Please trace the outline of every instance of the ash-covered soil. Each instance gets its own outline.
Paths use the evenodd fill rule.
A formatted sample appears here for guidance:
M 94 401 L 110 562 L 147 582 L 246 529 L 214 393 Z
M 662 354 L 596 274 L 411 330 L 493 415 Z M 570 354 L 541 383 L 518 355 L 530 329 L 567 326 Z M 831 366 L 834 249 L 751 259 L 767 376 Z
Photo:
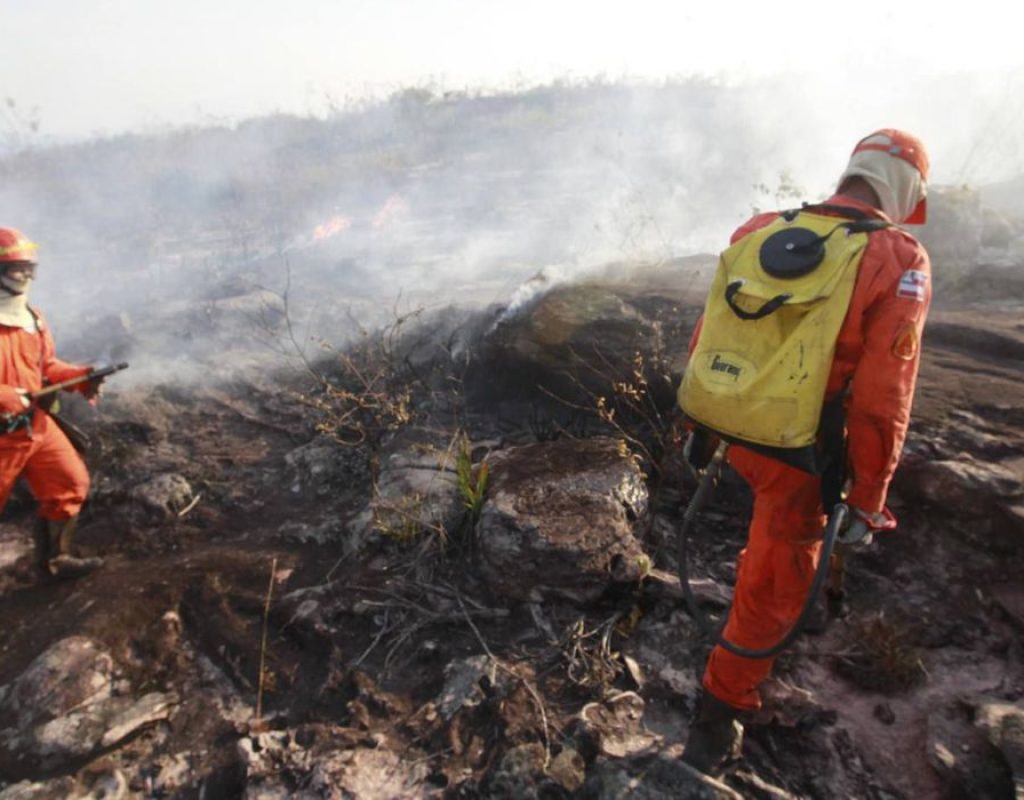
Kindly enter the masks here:
M 664 797 L 679 796 L 936 798 L 1010 797 L 1022 778 L 1020 741 L 991 721 L 1022 719 L 1024 594 L 1024 502 L 1019 493 L 1024 474 L 1024 326 L 1018 309 L 937 310 L 929 324 L 911 439 L 891 500 L 901 528 L 849 560 L 844 613 L 822 636 L 805 636 L 779 661 L 764 710 L 748 723 L 744 758 L 719 785 L 704 784 L 677 765 L 708 647 L 684 610 L 675 575 L 675 527 L 692 486 L 667 456 L 657 471 L 640 455 L 650 498 L 635 520 L 635 534 L 650 560 L 640 578 L 613 580 L 595 597 L 546 589 L 512 600 L 481 570 L 479 532 L 462 506 L 444 522 L 405 526 L 402 508 L 385 523 L 367 521 L 367 505 L 382 495 L 395 460 L 453 454 L 462 430 L 476 478 L 489 453 L 522 445 L 616 432 L 584 411 L 526 401 L 504 404 L 466 385 L 429 395 L 377 448 L 339 445 L 323 435 L 323 392 L 300 370 L 181 387 L 169 383 L 118 391 L 115 379 L 98 409 L 71 409 L 94 443 L 87 457 L 95 486 L 82 518 L 80 548 L 107 558 L 103 570 L 71 583 L 38 579 L 30 559 L 31 497 L 18 492 L 2 519 L 0 687 L 15 685 L 42 653 L 68 637 L 83 637 L 109 655 L 110 700 L 158 697 L 162 711 L 118 717 L 126 733 L 75 747 L 37 738 L 34 745 L 10 735 L 0 743 L 0 797 Z M 727 476 L 694 544 L 694 577 L 713 611 L 730 588 L 749 510 L 746 488 Z M 646 292 L 627 298 L 664 337 L 668 363 L 684 351 L 693 310 Z M 80 730 L 92 699 L 67 710 L 46 694 L 28 716 L 38 726 L 73 717 Z M 0 688 L 0 705 L 10 712 L 14 700 Z M 480 381 L 471 368 L 457 378 Z

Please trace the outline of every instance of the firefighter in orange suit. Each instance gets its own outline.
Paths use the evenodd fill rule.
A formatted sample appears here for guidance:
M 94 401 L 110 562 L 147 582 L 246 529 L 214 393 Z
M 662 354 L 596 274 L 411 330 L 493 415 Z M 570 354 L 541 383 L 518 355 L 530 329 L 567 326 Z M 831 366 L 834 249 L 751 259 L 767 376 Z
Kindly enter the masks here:
M 56 358 L 53 339 L 42 315 L 28 304 L 28 294 L 36 271 L 36 246 L 17 230 L 0 227 L 0 510 L 5 506 L 16 480 L 23 476 L 38 502 L 39 519 L 35 533 L 36 560 L 43 573 L 58 577 L 73 577 L 93 570 L 102 564 L 101 558 L 76 558 L 72 549 L 77 517 L 89 491 L 89 476 L 81 458 L 48 413 L 35 405 L 30 395 L 44 386 L 90 374 L 92 367 L 69 364 Z M 92 400 L 98 391 L 100 381 L 87 381 L 75 387 Z
M 853 521 L 840 537 L 846 544 L 867 543 L 874 531 L 895 527 L 895 520 L 884 503 L 907 432 L 918 367 L 922 332 L 931 296 L 929 259 L 923 247 L 906 231 L 894 226 L 872 233 L 859 267 L 851 301 L 839 332 L 825 397 L 833 398 L 845 390 L 849 490 L 846 499 Z M 824 522 L 820 478 L 734 444 L 729 450 L 729 463 L 753 488 L 754 506 L 747 545 L 739 560 L 733 605 L 724 632 L 725 639 L 747 649 L 762 649 L 777 643 L 794 623 L 806 599 L 818 561 Z M 852 209 L 891 223 L 924 224 L 929 163 L 922 141 L 900 130 L 882 129 L 858 142 L 834 194 L 824 205 Z M 760 707 L 759 686 L 770 672 L 773 660 L 743 658 L 716 646 L 710 655 L 703 681 L 704 690 L 687 741 L 683 761 L 713 775 L 739 753 L 743 731 L 736 714 Z M 733 243 L 775 220 L 777 213 L 757 214 L 734 233 Z M 701 333 L 698 326 L 690 350 Z

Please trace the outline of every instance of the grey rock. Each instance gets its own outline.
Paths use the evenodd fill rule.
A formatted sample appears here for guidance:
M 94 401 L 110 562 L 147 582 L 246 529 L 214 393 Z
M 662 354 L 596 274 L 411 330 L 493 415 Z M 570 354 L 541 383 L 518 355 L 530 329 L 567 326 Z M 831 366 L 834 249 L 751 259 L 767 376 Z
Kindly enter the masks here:
M 701 679 L 705 659 L 702 635 L 686 612 L 676 609 L 665 620 L 653 615 L 645 615 L 640 621 L 632 635 L 622 643 L 623 656 L 630 656 L 643 665 L 645 677 L 651 689 L 668 693 L 673 699 L 674 707 L 691 710 L 701 687 Z
M 376 494 L 371 503 L 374 528 L 386 536 L 392 531 L 408 531 L 413 535 L 425 531 L 441 529 L 450 532 L 455 530 L 463 517 L 464 509 L 454 471 L 414 467 L 389 467 L 382 466 Z
M 129 704 L 121 703 L 114 707 L 104 720 L 106 728 L 99 743 L 102 748 L 112 747 L 142 727 L 168 718 L 171 710 L 177 702 L 177 698 L 172 694 L 150 693 Z
M 517 600 L 534 600 L 545 594 L 561 594 L 585 601 L 598 597 L 611 580 L 637 580 L 650 563 L 633 531 L 635 522 L 647 512 L 647 491 L 639 468 L 613 438 L 597 438 L 586 440 L 561 440 L 502 450 L 490 456 L 490 485 L 476 533 L 482 571 L 494 590 Z
M 427 797 L 430 793 L 425 785 L 428 770 L 426 763 L 407 760 L 387 748 L 370 749 L 362 748 L 352 751 L 340 751 L 329 757 L 321 757 L 313 768 L 309 785 L 313 797 L 339 797 L 354 800 L 392 800 L 396 798 L 408 798 L 414 800 Z
M 927 741 L 927 756 L 930 764 L 950 787 L 955 796 L 969 797 L 973 800 L 995 800 L 1014 796 L 1013 775 L 999 751 L 990 741 L 994 732 L 987 732 L 970 721 L 975 711 L 974 705 L 962 699 L 932 711 L 928 718 Z
M 22 771 L 34 765 L 52 769 L 100 750 L 113 747 L 140 728 L 168 717 L 177 698 L 155 692 L 138 699 L 114 692 L 114 664 L 112 658 L 95 643 L 83 637 L 73 637 L 60 641 L 43 653 L 9 686 L 5 687 L 0 700 L 0 718 L 6 727 L 0 730 L 0 761 L 16 771 Z
M 175 516 L 186 508 L 192 501 L 194 496 L 192 488 L 185 477 L 176 473 L 167 473 L 156 476 L 145 482 L 134 487 L 132 494 L 135 499 L 152 512 L 163 517 L 170 518 Z
M 900 485 L 904 493 L 937 505 L 953 513 L 973 517 L 990 517 L 994 506 L 1012 506 L 1024 493 L 1024 483 L 1016 472 L 998 464 L 978 462 L 965 455 L 956 459 L 930 461 L 923 459 L 908 460 L 901 470 Z
M 193 767 L 194 756 L 190 753 L 178 753 L 173 755 L 160 756 L 156 761 L 150 787 L 150 793 L 159 796 L 173 796 L 183 790 L 196 785 L 198 778 Z
M 137 700 L 127 697 L 114 697 L 94 703 L 43 724 L 34 730 L 30 739 L 27 754 L 45 764 L 56 765 L 114 746 L 138 730 L 155 722 L 167 719 L 177 701 L 173 695 L 151 693 Z
M 345 446 L 324 435 L 291 451 L 284 456 L 291 491 L 296 494 L 307 493 L 322 497 L 336 493 L 354 480 L 365 479 L 369 473 L 369 463 L 365 448 Z
M 26 730 L 47 721 L 67 714 L 78 708 L 110 698 L 114 667 L 113 658 L 96 643 L 86 637 L 74 636 L 59 641 L 38 656 L 20 676 L 0 691 L 0 722 L 9 730 Z
M 482 683 L 486 679 L 492 686 L 497 680 L 497 663 L 488 655 L 479 655 L 450 662 L 445 669 L 445 684 L 436 702 L 440 715 L 447 721 L 452 719 L 458 711 L 465 707 L 477 706 L 484 698 Z
M 403 759 L 381 741 L 378 748 L 352 747 L 348 736 L 340 735 L 336 743 L 329 732 L 311 749 L 300 744 L 294 731 L 282 730 L 255 734 L 239 741 L 238 754 L 248 773 L 243 797 L 247 800 L 281 800 L 297 798 L 345 798 L 349 800 L 390 800 L 397 797 L 414 799 L 428 796 L 425 784 L 428 769 L 425 763 Z
M 74 780 L 68 777 L 63 777 L 51 781 L 37 782 L 26 780 L 8 786 L 0 792 L 0 800 L 80 800 L 83 796 L 81 789 Z
M 1024 708 L 1021 704 L 989 703 L 981 706 L 974 721 L 986 734 L 989 740 L 1002 754 L 1010 768 L 1012 773 L 1016 799 L 1024 800 Z
M 455 472 L 456 458 L 449 432 L 410 427 L 402 431 L 383 447 L 380 459 L 380 469 L 373 498 L 363 511 L 349 522 L 350 538 L 357 548 L 379 535 L 400 540 L 412 539 L 427 531 L 455 532 L 465 518 L 465 508 Z
M 651 750 L 661 741 L 658 736 L 644 729 L 642 722 L 645 704 L 642 698 L 634 692 L 621 692 L 601 702 L 587 704 L 580 712 L 581 725 L 586 736 L 591 739 L 600 753 L 608 757 L 619 758 L 637 755 Z
M 504 800 L 534 800 L 541 797 L 541 789 L 545 781 L 545 768 L 546 754 L 543 746 L 538 743 L 529 743 L 510 748 L 504 753 L 489 782 L 487 796 Z

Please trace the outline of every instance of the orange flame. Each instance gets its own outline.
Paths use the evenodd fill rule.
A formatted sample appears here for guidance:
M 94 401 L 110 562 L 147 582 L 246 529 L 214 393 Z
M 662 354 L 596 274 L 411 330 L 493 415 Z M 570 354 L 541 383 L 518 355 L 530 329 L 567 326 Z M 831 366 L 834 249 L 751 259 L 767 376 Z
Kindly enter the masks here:
M 316 226 L 314 230 L 313 237 L 314 241 L 321 241 L 332 237 L 346 230 L 351 227 L 351 220 L 347 217 L 343 215 L 336 215 L 329 220 Z

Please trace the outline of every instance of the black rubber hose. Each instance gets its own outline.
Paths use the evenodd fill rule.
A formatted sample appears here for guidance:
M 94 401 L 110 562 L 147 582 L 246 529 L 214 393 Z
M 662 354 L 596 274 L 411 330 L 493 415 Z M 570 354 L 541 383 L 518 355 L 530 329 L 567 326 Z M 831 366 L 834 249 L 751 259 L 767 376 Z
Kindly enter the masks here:
M 689 582 L 688 541 L 697 516 L 713 489 L 715 480 L 723 462 L 726 448 L 721 447 L 705 471 L 696 491 L 687 508 L 680 531 L 679 544 L 679 579 L 684 598 L 691 615 L 702 631 L 718 645 L 738 656 L 755 659 L 771 658 L 784 651 L 802 631 L 828 576 L 830 559 L 837 537 L 849 514 L 849 507 L 840 502 L 833 508 L 824 532 L 823 544 L 818 565 L 806 600 L 799 616 L 787 633 L 774 645 L 761 649 L 751 649 L 739 646 L 725 639 L 722 632 L 728 619 L 728 610 L 720 627 L 716 628 L 701 610 Z

